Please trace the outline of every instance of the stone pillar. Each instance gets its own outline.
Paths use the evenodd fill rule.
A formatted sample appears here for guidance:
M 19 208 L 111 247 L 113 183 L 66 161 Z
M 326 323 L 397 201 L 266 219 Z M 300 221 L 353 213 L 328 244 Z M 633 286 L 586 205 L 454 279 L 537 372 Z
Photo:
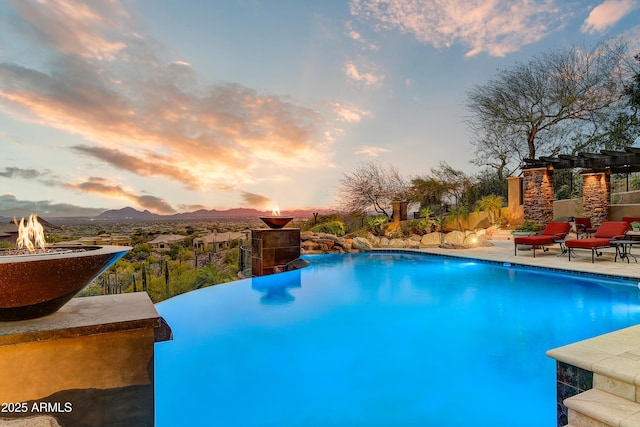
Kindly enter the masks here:
M 280 229 L 255 229 L 251 230 L 252 236 L 252 276 L 262 276 L 287 271 L 288 264 L 298 259 L 301 253 L 300 244 L 300 229 L 294 228 L 284 228 Z
M 508 185 L 508 217 L 511 225 L 521 225 L 524 220 L 523 203 L 523 189 L 522 185 L 523 179 L 522 177 L 507 177 Z
M 540 224 L 546 224 L 553 220 L 553 201 L 554 197 L 553 182 L 553 170 L 545 168 L 537 168 L 533 169 L 523 169 L 523 199 L 524 219 Z
M 606 172 L 595 172 L 591 173 L 582 173 L 583 183 L 583 190 L 582 188 L 583 197 L 582 201 L 583 215 L 591 219 L 592 226 L 598 225 L 604 221 L 607 221 L 610 202 L 611 185 L 610 180 L 610 173 Z
M 407 220 L 407 213 L 408 201 L 392 201 L 392 207 L 393 215 L 392 213 L 393 222 L 397 223 L 398 222 Z

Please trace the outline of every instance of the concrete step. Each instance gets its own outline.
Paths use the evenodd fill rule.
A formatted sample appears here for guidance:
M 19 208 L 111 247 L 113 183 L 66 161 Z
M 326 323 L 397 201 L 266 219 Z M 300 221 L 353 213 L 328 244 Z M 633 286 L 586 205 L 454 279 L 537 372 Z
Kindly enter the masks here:
M 618 361 L 615 367 L 615 371 L 611 369 L 607 369 L 605 373 L 596 371 L 593 378 L 593 388 L 600 390 L 630 401 L 638 403 L 638 396 L 636 396 L 635 376 L 628 376 L 628 372 L 625 372 L 624 365 Z M 635 360 L 636 367 L 635 369 L 636 373 L 638 369 L 638 364 Z M 603 369 L 600 365 L 598 368 Z
M 513 240 L 513 238 L 511 230 L 498 230 L 486 236 L 490 240 L 498 240 L 502 241 Z
M 564 403 L 569 409 L 569 424 L 576 427 L 640 427 L 640 403 L 630 401 L 626 399 L 598 389 L 592 389 L 587 391 L 566 399 Z

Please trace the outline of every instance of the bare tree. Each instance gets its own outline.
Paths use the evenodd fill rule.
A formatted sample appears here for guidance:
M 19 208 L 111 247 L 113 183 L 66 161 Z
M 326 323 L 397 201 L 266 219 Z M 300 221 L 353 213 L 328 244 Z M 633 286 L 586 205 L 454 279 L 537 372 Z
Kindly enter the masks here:
M 388 218 L 391 214 L 391 201 L 398 199 L 407 199 L 407 185 L 405 180 L 395 168 L 391 166 L 386 169 L 373 162 L 366 162 L 359 165 L 353 172 L 343 174 L 338 191 L 338 205 L 340 209 L 352 213 L 362 213 L 372 210 L 379 214 L 385 214 Z
M 472 130 L 477 136 L 475 140 L 476 151 L 487 157 L 492 152 L 520 158 L 501 160 L 498 165 L 521 161 L 523 157 L 534 158 L 538 155 L 561 151 L 572 152 L 600 148 L 606 128 L 602 126 L 621 103 L 623 88 L 626 43 L 619 39 L 607 43 L 603 43 L 588 51 L 574 46 L 563 50 L 551 51 L 501 72 L 487 83 L 473 88 L 468 95 L 467 107 L 471 114 L 469 122 Z
M 469 124 L 475 128 L 472 138 L 472 144 L 476 146 L 476 157 L 470 161 L 472 164 L 483 167 L 495 171 L 497 178 L 501 180 L 512 175 L 517 168 L 521 160 L 526 156 L 522 151 L 522 147 L 517 144 L 518 138 L 512 134 L 510 129 L 504 126 L 490 126 L 484 123 L 480 127 L 474 123 Z

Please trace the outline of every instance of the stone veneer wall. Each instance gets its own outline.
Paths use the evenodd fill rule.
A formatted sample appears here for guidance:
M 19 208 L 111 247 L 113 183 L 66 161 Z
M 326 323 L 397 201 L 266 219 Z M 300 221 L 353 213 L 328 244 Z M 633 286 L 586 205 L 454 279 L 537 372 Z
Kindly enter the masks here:
M 556 366 L 557 394 L 557 426 L 562 427 L 568 425 L 568 408 L 563 404 L 564 400 L 568 398 L 593 388 L 593 372 L 583 369 L 561 361 L 557 361 Z
M 537 168 L 533 169 L 523 169 L 524 205 L 524 218 L 539 224 L 546 224 L 553 220 L 553 202 L 554 198 L 553 181 L 553 170 L 549 170 L 545 168 Z
M 281 229 L 255 229 L 251 230 L 252 238 L 252 276 L 258 276 L 267 275 L 285 271 L 286 265 L 299 258 L 301 253 L 300 245 L 300 229 L 288 228 Z
M 586 173 L 582 174 L 583 180 L 583 197 L 582 201 L 583 215 L 591 219 L 592 225 L 598 225 L 604 221 L 608 221 L 608 214 L 610 202 L 611 187 L 610 174 L 603 172 L 597 173 Z

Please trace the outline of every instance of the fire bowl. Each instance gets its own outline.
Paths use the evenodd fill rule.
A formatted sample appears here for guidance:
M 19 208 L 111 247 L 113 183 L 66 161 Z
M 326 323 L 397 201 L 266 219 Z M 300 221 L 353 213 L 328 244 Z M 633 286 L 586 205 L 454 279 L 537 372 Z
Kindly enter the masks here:
M 269 228 L 274 229 L 278 229 L 282 228 L 291 221 L 294 217 L 276 216 L 266 216 L 264 217 L 259 217 Z
M 53 313 L 58 310 L 93 280 L 131 249 L 131 247 L 111 246 L 61 245 L 57 246 L 48 246 L 45 253 L 16 254 L 11 250 L 0 250 L 0 321 L 11 321 L 37 318 Z

